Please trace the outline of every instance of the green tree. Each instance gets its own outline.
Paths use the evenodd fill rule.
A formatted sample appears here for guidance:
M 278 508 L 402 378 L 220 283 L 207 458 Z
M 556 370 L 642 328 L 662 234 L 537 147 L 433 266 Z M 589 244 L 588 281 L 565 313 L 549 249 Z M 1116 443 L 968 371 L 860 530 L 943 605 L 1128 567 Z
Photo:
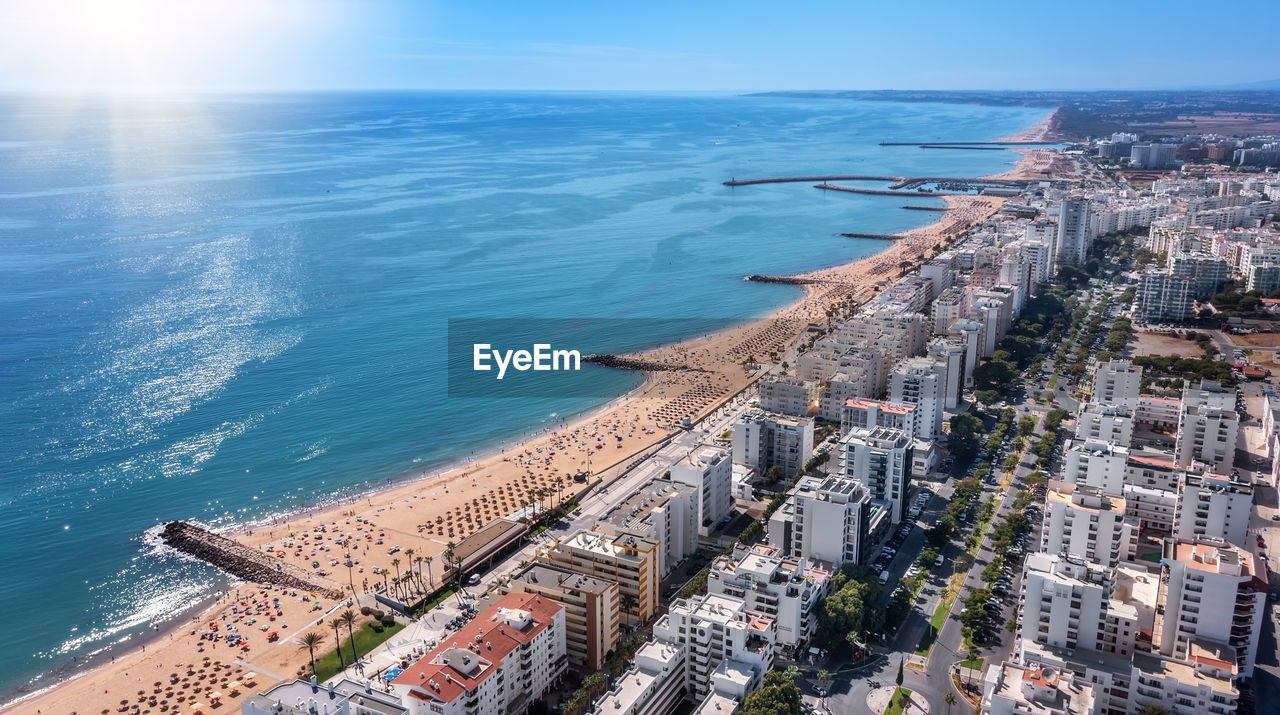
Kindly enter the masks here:
M 308 650 L 309 654 L 312 674 L 315 675 L 315 657 L 314 652 L 315 648 L 323 642 L 325 636 L 323 634 L 309 631 L 300 637 L 300 648 L 304 648 Z
M 956 698 L 952 692 L 947 692 L 944 696 L 943 701 L 947 704 L 949 713 L 952 705 L 956 702 Z
M 1139 715 L 1169 715 L 1169 710 L 1163 706 L 1155 704 L 1148 704 L 1138 711 Z
M 353 655 L 353 665 L 359 658 L 354 637 L 354 624 L 357 620 L 356 615 L 350 608 L 342 612 L 339 616 L 348 629 L 350 642 Z
M 962 413 L 952 417 L 950 421 L 950 430 L 948 438 L 949 450 L 956 458 L 964 460 L 972 459 L 977 453 L 981 446 L 980 433 L 983 427 L 982 421 L 975 416 L 967 413 Z
M 340 669 L 345 669 L 345 662 L 342 654 L 342 650 L 340 644 L 340 629 L 344 622 L 339 616 L 330 620 L 329 625 L 335 630 L 335 643 L 337 644 L 336 651 L 338 655 L 340 664 Z
M 766 674 L 762 686 L 743 700 L 738 715 L 802 715 L 803 711 L 801 691 L 792 679 L 777 671 L 772 671 Z
M 904 679 L 904 673 L 905 657 L 900 660 L 899 667 L 896 678 L 896 685 L 901 686 Z

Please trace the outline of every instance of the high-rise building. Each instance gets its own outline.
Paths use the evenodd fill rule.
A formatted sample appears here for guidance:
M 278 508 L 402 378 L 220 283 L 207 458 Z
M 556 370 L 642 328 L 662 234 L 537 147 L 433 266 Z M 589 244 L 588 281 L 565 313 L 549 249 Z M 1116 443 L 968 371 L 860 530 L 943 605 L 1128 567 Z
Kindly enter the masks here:
M 677 565 L 697 551 L 700 526 L 698 503 L 699 498 L 695 487 L 665 479 L 655 479 L 642 487 L 608 511 L 597 526 L 597 530 L 610 534 L 639 536 L 658 544 L 658 572 L 660 579 L 670 575 Z
M 1201 405 L 1184 405 L 1180 418 L 1175 451 L 1177 466 L 1185 468 L 1191 466 L 1193 462 L 1203 462 L 1219 468 L 1230 469 L 1233 463 L 1239 430 L 1239 414 L 1233 409 L 1222 409 Z
M 732 516 L 734 502 L 732 492 L 732 463 L 729 452 L 718 447 L 703 446 L 688 454 L 670 468 L 670 479 L 674 482 L 686 484 L 695 488 L 700 535 L 705 536 Z
M 1082 405 L 1077 416 L 1075 428 L 1075 438 L 1080 440 L 1115 444 L 1128 447 L 1131 443 L 1134 427 L 1134 411 L 1126 407 L 1096 403 L 1087 403 Z
M 622 533 L 613 535 L 592 531 L 580 531 L 564 539 L 540 554 L 540 558 L 549 564 L 577 573 L 617 583 L 619 588 L 619 603 L 623 620 L 628 623 L 644 621 L 654 614 L 658 606 L 659 580 L 659 546 L 657 542 L 634 535 Z
M 840 476 L 820 478 L 805 477 L 794 487 L 783 506 L 771 515 L 768 527 L 769 543 L 782 554 L 797 558 L 827 563 L 837 568 L 846 563 L 861 564 L 867 550 L 871 513 L 870 494 L 856 479 Z
M 719 557 L 713 562 L 707 583 L 708 593 L 725 595 L 744 600 L 746 610 L 773 616 L 776 621 L 777 645 L 794 654 L 803 650 L 816 626 L 818 605 L 830 592 L 830 574 L 827 569 L 805 558 L 783 555 L 778 549 L 758 544 L 750 549 L 737 546 L 732 554 Z
M 783 478 L 789 478 L 800 473 L 813 451 L 813 422 L 806 418 L 786 416 L 757 410 L 743 415 L 734 425 L 732 437 L 733 461 L 756 470 L 760 474 L 765 474 L 770 469 L 776 467 Z
M 851 398 L 846 400 L 843 406 L 840 422 L 840 434 L 846 434 L 855 429 L 869 429 L 877 427 L 887 427 L 900 430 L 908 434 L 914 435 L 915 431 L 914 425 L 916 412 L 912 405 L 861 398 Z
M 783 375 L 767 378 L 760 381 L 758 388 L 758 394 L 761 408 L 769 412 L 802 417 L 807 416 L 816 399 L 815 389 L 816 383 L 804 380 L 799 377 Z
M 1058 264 L 1062 266 L 1084 266 L 1093 241 L 1091 216 L 1089 200 L 1081 197 L 1072 197 L 1062 200 L 1058 215 L 1058 239 L 1057 246 Z
M 1264 562 L 1252 553 L 1224 541 L 1205 539 L 1186 540 L 1169 538 L 1165 540 L 1161 563 L 1163 571 L 1161 592 L 1162 618 L 1156 621 L 1155 644 L 1160 653 L 1167 656 L 1176 656 L 1187 652 L 1191 641 L 1198 639 L 1228 646 L 1235 650 L 1235 663 L 1242 677 L 1252 677 L 1263 620 L 1269 578 Z
M 1124 487 L 1126 470 L 1129 460 L 1129 452 L 1128 448 L 1107 442 L 1072 442 L 1063 455 L 1062 481 L 1069 483 L 1097 489 L 1114 496 L 1122 496 Z
M 891 523 L 898 524 L 907 517 L 908 497 L 912 468 L 912 441 L 911 436 L 899 430 L 881 427 L 870 429 L 854 429 L 840 441 L 840 472 L 843 477 L 856 481 L 868 491 L 872 499 L 883 500 L 890 505 Z
M 1041 551 L 1050 554 L 1057 554 L 1082 559 L 1112 568 L 1122 561 L 1132 560 L 1136 556 L 1139 526 L 1136 520 L 1126 514 L 1124 497 L 1110 495 L 1097 488 L 1051 480 L 1046 495 Z
M 1198 536 L 1224 540 L 1233 544 L 1246 544 L 1253 503 L 1253 485 L 1248 482 L 1231 480 L 1228 476 L 1187 470 L 1184 474 L 1182 489 L 1178 497 L 1177 515 L 1173 536 L 1186 540 L 1192 540 Z
M 1142 713 L 1150 706 L 1162 707 L 1171 715 L 1231 715 L 1237 712 L 1240 692 L 1234 683 L 1238 674 L 1234 649 L 1217 643 L 1194 639 L 1189 642 L 1184 656 L 1170 657 L 1155 653 L 1139 652 L 1134 654 L 1132 682 L 1134 686 L 1131 699 L 1133 711 Z
M 456 632 L 445 637 L 440 645 L 403 670 L 389 683 L 411 715 L 500 715 L 524 711 L 547 692 L 566 669 L 568 660 L 565 633 L 565 609 L 554 600 L 535 594 L 511 594 L 503 597 Z
M 653 638 L 658 641 L 683 647 L 686 651 L 683 674 L 686 690 L 693 699 L 700 700 L 713 690 L 727 696 L 741 698 L 759 688 L 765 675 L 773 667 L 775 642 L 777 632 L 775 618 L 747 609 L 743 600 L 728 596 L 709 593 L 692 599 L 677 599 L 653 627 Z
M 889 401 L 912 405 L 916 408 L 915 437 L 926 440 L 935 440 L 940 436 L 945 405 L 947 379 L 945 366 L 927 358 L 914 358 L 898 363 L 890 375 L 889 388 Z
M 1092 401 L 1102 404 L 1120 406 L 1133 410 L 1137 410 L 1142 378 L 1142 367 L 1134 366 L 1129 360 L 1113 359 L 1098 366 L 1094 378 Z
M 619 636 L 619 590 L 616 582 L 590 577 L 550 565 L 535 562 L 516 572 L 501 584 L 503 593 L 528 593 L 537 594 L 555 601 L 565 608 L 565 639 L 570 666 L 589 671 L 598 670 L 604 666 L 607 654 L 617 645 Z

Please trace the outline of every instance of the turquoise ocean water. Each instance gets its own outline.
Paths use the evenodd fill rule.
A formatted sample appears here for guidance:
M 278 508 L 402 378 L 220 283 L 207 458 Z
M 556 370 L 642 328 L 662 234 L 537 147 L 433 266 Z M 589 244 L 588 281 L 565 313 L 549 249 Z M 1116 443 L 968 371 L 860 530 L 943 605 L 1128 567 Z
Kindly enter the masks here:
M 188 518 L 226 527 L 356 493 L 444 466 L 606 399 L 459 399 L 447 397 L 443 373 L 446 320 L 459 317 L 750 318 L 796 299 L 793 287 L 744 283 L 744 274 L 796 272 L 849 261 L 879 250 L 883 244 L 837 237 L 840 230 L 889 234 L 929 222 L 937 214 L 902 210 L 897 197 L 830 195 L 801 184 L 725 188 L 729 177 L 814 173 L 977 175 L 1003 170 L 1013 154 L 876 146 L 882 140 L 992 140 L 1033 123 L 1045 110 L 967 106 L 690 95 L 414 93 L 146 99 L 0 96 L 0 544 L 0 611 L 7 614 L 0 658 L 0 703 L 41 684 L 39 673 L 66 673 L 181 617 L 225 583 L 219 572 L 156 550 L 145 534 L 160 521 Z M 620 395 L 635 383 L 635 375 L 600 370 L 601 394 Z M 673 334 L 618 335 L 619 344 L 642 345 L 686 337 Z

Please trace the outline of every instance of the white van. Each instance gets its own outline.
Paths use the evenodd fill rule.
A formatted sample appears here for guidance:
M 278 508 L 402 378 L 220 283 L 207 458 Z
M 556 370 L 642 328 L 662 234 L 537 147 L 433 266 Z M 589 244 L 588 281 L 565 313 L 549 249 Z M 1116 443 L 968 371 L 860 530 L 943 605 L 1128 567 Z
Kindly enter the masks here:
M 880 573 L 879 579 L 879 583 L 882 585 L 886 584 L 890 576 L 890 572 L 887 568 Z

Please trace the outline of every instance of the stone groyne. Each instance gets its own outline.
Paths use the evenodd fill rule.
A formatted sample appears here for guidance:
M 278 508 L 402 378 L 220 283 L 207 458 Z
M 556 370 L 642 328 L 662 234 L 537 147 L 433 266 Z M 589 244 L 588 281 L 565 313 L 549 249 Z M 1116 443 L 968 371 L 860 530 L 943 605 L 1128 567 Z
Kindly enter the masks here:
M 706 372 L 701 368 L 696 368 L 678 364 L 673 364 L 644 360 L 609 354 L 591 354 L 582 358 L 584 362 L 620 369 L 654 372 Z
M 781 276 L 757 274 L 751 274 L 744 279 L 750 282 L 771 283 L 793 285 L 807 285 L 820 282 L 812 279 L 801 278 L 792 276 Z
M 180 521 L 174 521 L 166 524 L 160 536 L 166 545 L 204 561 L 238 578 L 254 583 L 273 584 L 314 592 L 333 599 L 343 598 L 343 588 L 323 577 L 277 559 L 198 526 Z

